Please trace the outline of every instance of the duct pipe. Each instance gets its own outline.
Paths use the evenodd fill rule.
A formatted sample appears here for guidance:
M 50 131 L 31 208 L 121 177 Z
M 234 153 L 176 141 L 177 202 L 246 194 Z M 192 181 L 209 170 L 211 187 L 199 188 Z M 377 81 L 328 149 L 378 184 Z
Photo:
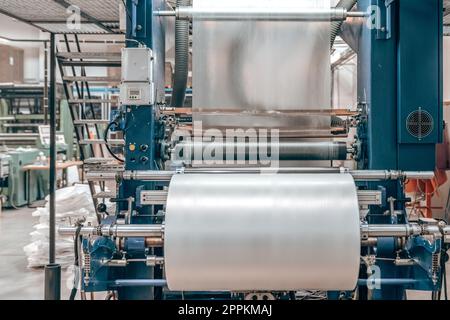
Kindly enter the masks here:
M 335 21 L 331 23 L 330 46 L 332 48 L 334 44 L 336 38 L 339 33 L 341 27 L 343 23 L 343 21 Z M 340 0 L 336 7 L 337 8 L 342 8 L 348 11 L 349 11 L 353 8 L 357 1 L 358 0 Z
M 177 19 L 175 23 L 175 68 L 173 80 L 173 90 L 171 100 L 171 107 L 183 107 L 184 103 L 188 77 L 189 55 L 189 31 L 190 21 L 182 20 Z M 177 9 L 181 6 L 187 6 L 190 4 L 190 0 L 177 0 Z

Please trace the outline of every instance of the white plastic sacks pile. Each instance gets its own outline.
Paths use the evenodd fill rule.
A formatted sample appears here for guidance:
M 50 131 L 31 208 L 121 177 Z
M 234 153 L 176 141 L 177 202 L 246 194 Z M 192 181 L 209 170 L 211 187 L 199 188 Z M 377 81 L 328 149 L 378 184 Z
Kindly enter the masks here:
M 89 187 L 88 185 L 78 184 L 73 186 L 61 189 L 56 191 L 56 221 L 57 227 L 60 225 L 73 225 L 79 218 L 86 218 L 85 224 L 90 223 L 93 225 L 97 225 L 96 215 Z M 32 242 L 24 248 L 28 261 L 28 268 L 44 267 L 48 262 L 49 240 L 49 201 L 44 208 L 38 208 L 32 215 L 39 218 L 39 223 L 34 226 L 34 231 L 30 233 Z M 72 236 L 66 237 L 60 236 L 56 233 L 56 263 L 60 263 L 63 268 L 73 264 L 74 254 L 73 250 L 74 241 Z

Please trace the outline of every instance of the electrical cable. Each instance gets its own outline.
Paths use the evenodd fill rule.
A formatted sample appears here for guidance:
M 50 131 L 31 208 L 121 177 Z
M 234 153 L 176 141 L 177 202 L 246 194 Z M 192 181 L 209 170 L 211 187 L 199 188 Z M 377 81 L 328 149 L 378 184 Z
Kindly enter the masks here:
M 444 290 L 444 298 L 447 302 L 448 298 L 448 290 L 447 277 L 446 264 L 448 261 L 448 254 L 445 249 L 443 249 L 442 256 L 442 279 Z
M 75 260 L 74 258 L 75 276 L 77 271 L 76 271 L 79 267 L 79 256 L 78 243 L 81 239 L 80 238 L 80 234 L 82 226 L 80 223 L 77 228 L 75 233 L 74 246 L 74 250 Z M 74 284 L 70 294 L 69 300 L 75 300 L 75 299 L 77 292 L 77 288 L 78 280 L 76 277 L 74 280 Z
M 104 139 L 106 147 L 108 151 L 111 155 L 113 158 L 122 163 L 126 162 L 125 161 L 117 156 L 118 155 L 114 154 L 110 147 L 108 143 L 108 135 L 109 131 L 113 125 L 119 126 L 120 125 L 116 122 L 114 121 L 110 123 L 109 123 L 105 131 L 104 135 Z

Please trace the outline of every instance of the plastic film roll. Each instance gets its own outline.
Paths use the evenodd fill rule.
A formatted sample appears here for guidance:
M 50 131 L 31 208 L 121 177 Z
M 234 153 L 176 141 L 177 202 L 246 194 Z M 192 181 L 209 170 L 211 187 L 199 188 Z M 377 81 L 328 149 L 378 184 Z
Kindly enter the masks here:
M 174 175 L 170 185 L 166 211 L 165 234 L 165 269 L 169 289 L 177 291 L 260 291 L 264 290 L 281 291 L 303 289 L 332 290 L 352 290 L 356 286 L 359 269 L 360 249 L 360 234 L 359 211 L 355 184 L 352 177 L 346 174 L 285 174 L 263 175 L 240 174 L 232 175 L 184 175 Z
M 206 10 L 217 11 L 217 18 L 221 16 L 220 12 L 237 11 L 242 19 L 227 21 L 219 19 L 215 21 L 193 18 L 193 109 L 193 120 L 202 122 L 204 128 L 275 128 L 288 130 L 301 127 L 305 129 L 330 129 L 330 117 L 325 115 L 278 117 L 274 114 L 267 114 L 268 111 L 280 111 L 330 109 L 331 76 L 330 57 L 330 21 L 317 22 L 305 21 L 262 21 L 247 19 L 248 12 L 255 11 L 268 13 L 276 20 L 278 10 L 295 12 L 309 10 L 329 10 L 331 5 L 329 0 L 193 0 L 193 10 Z M 242 110 L 239 116 L 227 114 L 226 110 Z

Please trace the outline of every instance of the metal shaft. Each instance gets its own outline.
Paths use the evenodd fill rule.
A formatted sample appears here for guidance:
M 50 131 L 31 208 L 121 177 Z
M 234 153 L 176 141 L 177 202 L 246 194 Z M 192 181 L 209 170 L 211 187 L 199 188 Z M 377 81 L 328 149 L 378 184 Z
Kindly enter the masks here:
M 327 9 L 313 8 L 267 8 L 263 7 L 255 8 L 205 8 L 179 7 L 172 11 L 155 11 L 153 15 L 162 16 L 172 16 L 182 20 L 193 20 L 191 19 L 218 21 L 260 20 L 263 21 L 342 21 L 349 17 L 364 17 L 367 15 L 362 12 L 348 12 L 343 8 L 331 8 Z
M 80 231 L 80 235 L 85 236 L 102 236 L 125 237 L 143 237 L 162 238 L 164 230 L 164 226 L 155 224 L 151 225 L 141 225 L 134 224 L 130 225 L 106 225 L 98 227 L 83 227 Z M 65 236 L 71 236 L 75 235 L 77 227 L 61 227 L 57 230 L 59 234 Z
M 364 238 L 389 237 L 408 237 L 416 235 L 420 235 L 422 233 L 422 229 L 419 225 L 415 224 L 393 225 L 388 225 L 363 224 L 361 227 L 361 232 Z
M 120 279 L 114 281 L 114 285 L 117 287 L 163 287 L 167 285 L 167 281 L 164 279 Z
M 87 236 L 99 236 L 128 237 L 139 237 L 156 239 L 162 239 L 164 236 L 164 225 L 157 224 L 143 225 L 131 224 L 133 225 L 107 225 L 99 227 L 91 227 L 89 226 L 81 228 L 80 235 Z M 409 237 L 424 234 L 437 233 L 441 234 L 439 228 L 431 230 L 424 230 L 419 224 L 383 225 L 367 224 L 363 223 L 361 226 L 362 239 L 367 239 L 381 237 Z M 74 236 L 78 227 L 61 227 L 57 230 L 59 234 L 65 236 Z
M 288 168 L 269 168 L 271 167 L 251 168 L 247 168 L 187 168 L 177 171 L 126 171 L 122 174 L 122 178 L 126 180 L 159 181 L 170 181 L 173 175 L 178 174 L 241 174 L 245 173 L 249 174 L 272 173 L 289 174 L 314 173 L 318 174 L 323 173 L 350 173 L 356 181 L 377 181 L 407 179 L 415 179 L 428 180 L 434 178 L 434 172 L 430 171 L 419 172 L 374 170 L 351 170 L 344 168 Z M 112 173 L 94 173 L 88 173 L 89 179 L 112 180 L 116 180 L 116 174 Z
M 387 180 L 412 179 L 425 180 L 429 180 L 434 178 L 434 171 L 410 171 L 404 172 L 400 171 L 378 170 L 354 170 L 350 172 L 356 180 L 374 181 Z
M 182 142 L 176 145 L 172 153 L 172 159 L 189 161 L 194 160 L 208 161 L 217 160 L 257 160 L 259 161 L 268 159 L 273 160 L 287 161 L 308 160 L 347 160 L 347 146 L 345 142 L 310 142 L 288 141 L 282 141 L 274 143 L 268 142 L 224 142 L 202 143 L 200 144 L 192 142 Z
M 351 170 L 344 168 L 296 168 L 292 167 L 278 168 L 265 167 L 255 168 L 247 167 L 249 168 L 183 168 L 177 171 L 157 171 L 153 170 L 131 171 L 125 171 L 121 173 L 111 172 L 88 172 L 85 177 L 89 180 L 103 181 L 120 179 L 129 180 L 152 181 L 170 181 L 173 175 L 186 173 L 187 174 L 252 174 L 271 173 L 290 174 L 313 173 L 317 174 L 326 173 L 350 173 L 356 181 L 374 181 L 397 180 L 412 179 L 429 180 L 434 178 L 434 172 L 430 171 L 415 171 L 411 172 L 380 170 Z
M 148 180 L 146 179 L 153 181 L 170 181 L 174 173 L 174 171 L 125 171 L 122 176 L 124 180 Z

